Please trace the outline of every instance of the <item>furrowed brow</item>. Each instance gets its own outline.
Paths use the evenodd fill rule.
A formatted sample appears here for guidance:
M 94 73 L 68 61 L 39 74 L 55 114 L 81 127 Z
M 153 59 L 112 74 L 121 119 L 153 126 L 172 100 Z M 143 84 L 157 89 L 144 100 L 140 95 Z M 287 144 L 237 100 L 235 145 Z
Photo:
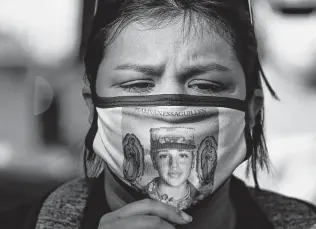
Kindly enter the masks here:
M 117 70 L 130 70 L 142 73 L 148 75 L 158 76 L 162 75 L 164 71 L 164 67 L 160 66 L 150 65 L 141 65 L 129 63 L 125 64 L 119 65 L 114 69 Z

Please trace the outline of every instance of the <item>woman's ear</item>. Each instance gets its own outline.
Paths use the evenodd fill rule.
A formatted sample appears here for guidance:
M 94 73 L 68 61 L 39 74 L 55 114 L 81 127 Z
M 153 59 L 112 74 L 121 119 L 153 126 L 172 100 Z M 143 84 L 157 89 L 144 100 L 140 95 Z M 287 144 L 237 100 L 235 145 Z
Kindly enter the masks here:
M 87 85 L 85 85 L 82 90 L 82 94 L 86 104 L 89 110 L 89 123 L 91 124 L 93 120 L 94 114 L 94 107 L 92 99 L 91 90 L 89 86 Z
M 250 100 L 250 102 L 248 108 L 248 115 L 249 113 L 248 120 L 250 129 L 252 129 L 255 125 L 255 121 L 256 117 L 260 111 L 263 107 L 264 104 L 263 93 L 262 89 L 255 89 L 252 97 Z

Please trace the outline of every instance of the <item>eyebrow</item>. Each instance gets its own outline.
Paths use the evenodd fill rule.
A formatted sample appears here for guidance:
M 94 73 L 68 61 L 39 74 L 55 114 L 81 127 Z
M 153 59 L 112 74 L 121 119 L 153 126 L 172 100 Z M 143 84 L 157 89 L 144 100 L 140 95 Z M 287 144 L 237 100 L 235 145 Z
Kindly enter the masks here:
M 131 70 L 145 74 L 149 75 L 158 76 L 163 74 L 165 68 L 163 66 L 149 65 L 140 65 L 128 63 L 127 64 L 123 64 L 116 67 L 115 70 Z
M 228 67 L 215 63 L 211 63 L 209 64 L 197 64 L 190 66 L 184 68 L 185 75 L 186 74 L 192 73 L 197 74 L 201 74 L 212 71 L 217 71 L 226 72 L 230 70 Z
M 185 76 L 190 75 L 200 75 L 211 71 L 215 71 L 226 72 L 231 70 L 227 67 L 216 63 L 211 63 L 207 64 L 197 64 L 190 66 L 184 67 L 180 74 Z M 131 70 L 145 74 L 149 75 L 158 76 L 162 75 L 166 67 L 162 66 L 150 65 L 140 65 L 128 63 L 127 64 L 123 64 L 116 67 L 115 70 Z

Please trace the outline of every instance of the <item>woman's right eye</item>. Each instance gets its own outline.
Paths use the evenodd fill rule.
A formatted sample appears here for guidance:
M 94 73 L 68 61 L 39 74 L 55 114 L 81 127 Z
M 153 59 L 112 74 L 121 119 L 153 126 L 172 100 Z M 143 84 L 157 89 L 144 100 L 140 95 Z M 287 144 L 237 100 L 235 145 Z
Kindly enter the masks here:
M 135 80 L 137 81 L 133 81 L 120 84 L 120 87 L 124 90 L 128 92 L 135 93 L 150 93 L 153 89 L 155 86 L 154 82 L 150 80 Z
M 165 159 L 169 156 L 166 154 L 160 154 L 159 157 L 159 159 Z

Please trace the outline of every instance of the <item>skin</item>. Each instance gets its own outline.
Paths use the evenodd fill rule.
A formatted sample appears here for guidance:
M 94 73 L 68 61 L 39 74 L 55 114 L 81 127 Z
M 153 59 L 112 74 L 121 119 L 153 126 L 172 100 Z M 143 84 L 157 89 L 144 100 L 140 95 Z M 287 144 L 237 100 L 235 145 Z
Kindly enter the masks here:
M 147 26 L 135 23 L 128 25 L 107 49 L 107 55 L 101 63 L 96 80 L 96 91 L 98 95 L 103 97 L 165 94 L 185 94 L 205 96 L 222 96 L 244 100 L 246 96 L 246 88 L 244 72 L 231 45 L 212 30 L 207 29 L 203 36 L 196 36 L 196 34 L 190 34 L 183 39 L 183 24 L 179 21 L 175 21 L 170 25 L 158 29 L 151 29 Z M 172 224 L 180 224 L 177 220 L 167 219 L 171 224 L 165 221 L 164 212 L 152 211 L 158 206 L 168 209 L 169 205 L 153 202 L 144 206 L 138 201 L 133 203 L 128 215 L 122 219 L 119 210 L 105 215 L 100 222 L 99 229 L 108 228 L 121 228 L 128 225 L 129 228 L 174 228 Z M 220 208 L 216 208 L 214 217 L 210 216 L 210 221 L 216 225 L 219 221 L 219 216 L 224 217 L 220 221 L 224 223 L 221 227 L 226 229 L 231 228 L 228 218 L 235 214 L 229 199 L 228 190 L 221 199 Z M 249 119 L 250 127 L 254 126 L 254 119 L 262 103 L 256 99 L 261 97 L 261 93 L 256 93 L 249 104 Z M 89 107 L 93 108 L 90 97 L 86 92 L 85 97 Z M 206 28 L 201 27 L 199 31 Z
M 174 229 L 175 227 L 168 222 L 176 224 L 186 224 L 192 221 L 192 217 L 174 207 L 162 203 L 158 201 L 148 199 L 144 199 L 127 205 L 115 211 L 105 215 L 102 217 L 99 223 L 99 229 L 113 228 L 122 229 L 120 228 L 139 229 Z
M 135 23 L 128 26 L 108 48 L 107 55 L 112 58 L 104 58 L 100 66 L 97 78 L 97 92 L 99 96 L 107 97 L 112 96 L 124 96 L 159 94 L 185 94 L 207 96 L 211 95 L 216 96 L 223 96 L 241 99 L 245 99 L 246 93 L 245 80 L 244 73 L 232 47 L 223 39 L 213 31 L 204 36 L 197 39 L 196 35 L 192 34 L 184 41 L 182 34 L 182 22 L 175 22 L 175 23 L 159 29 L 149 30 L 143 25 Z
M 165 151 L 160 151 L 156 157 L 157 168 L 159 175 L 162 179 L 160 181 L 159 190 L 163 193 L 167 193 L 170 198 L 172 196 L 177 198 L 184 196 L 187 192 L 187 180 L 190 174 L 192 166 L 193 161 L 193 157 L 192 152 L 183 150 L 169 150 Z

